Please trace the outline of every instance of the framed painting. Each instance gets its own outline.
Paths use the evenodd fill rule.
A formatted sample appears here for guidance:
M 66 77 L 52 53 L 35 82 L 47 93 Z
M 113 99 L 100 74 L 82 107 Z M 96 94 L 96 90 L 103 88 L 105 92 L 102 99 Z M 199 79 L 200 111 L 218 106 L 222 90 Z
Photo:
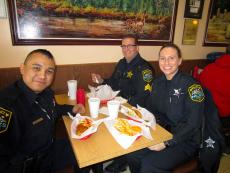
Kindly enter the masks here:
M 137 35 L 140 41 L 140 45 L 160 45 L 173 41 L 178 0 L 169 0 L 165 1 L 159 0 L 94 0 L 90 1 L 84 0 L 19 0 L 8 0 L 9 11 L 12 40 L 13 45 L 114 45 L 119 44 L 123 35 L 129 34 L 133 34 Z
M 206 26 L 206 30 L 204 40 L 203 46 L 217 46 L 224 47 L 229 44 L 230 44 L 230 1 L 228 0 L 211 0 L 209 9 L 208 18 Z
M 185 10 L 184 15 L 185 18 L 192 18 L 201 19 L 203 10 L 204 0 L 186 0 Z
M 185 45 L 195 45 L 197 36 L 197 32 L 199 23 L 199 20 L 195 19 L 185 19 L 184 26 L 183 36 L 182 40 L 182 44 Z

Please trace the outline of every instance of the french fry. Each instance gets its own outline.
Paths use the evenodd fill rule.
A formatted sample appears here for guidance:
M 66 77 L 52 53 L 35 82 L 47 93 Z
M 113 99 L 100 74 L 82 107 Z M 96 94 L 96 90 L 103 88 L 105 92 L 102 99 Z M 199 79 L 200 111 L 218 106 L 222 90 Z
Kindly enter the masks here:
M 129 124 L 127 120 L 119 118 L 118 118 L 115 124 L 114 125 L 114 126 L 117 130 L 123 134 L 125 134 L 129 136 L 133 136 L 136 135 L 136 134 L 141 132 L 141 128 L 138 126 L 133 126 Z

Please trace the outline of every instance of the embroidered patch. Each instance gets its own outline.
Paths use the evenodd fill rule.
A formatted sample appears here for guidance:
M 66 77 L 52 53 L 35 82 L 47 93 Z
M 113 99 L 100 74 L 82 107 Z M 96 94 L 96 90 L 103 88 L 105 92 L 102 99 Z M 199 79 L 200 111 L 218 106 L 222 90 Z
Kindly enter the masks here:
M 149 90 L 151 93 L 152 89 L 152 86 L 149 84 L 145 85 L 144 91 L 145 89 L 145 91 Z
M 7 131 L 11 118 L 12 114 L 12 112 L 1 107 L 0 108 L 0 133 L 2 133 L 6 131 Z
M 153 78 L 152 75 L 152 71 L 148 69 L 142 71 L 143 79 L 145 82 L 151 82 Z
M 131 79 L 133 75 L 133 72 L 132 71 L 128 71 L 127 74 L 127 78 L 130 78 Z
M 196 102 L 202 102 L 204 99 L 204 94 L 201 86 L 197 84 L 192 84 L 194 85 L 191 85 L 188 89 L 189 94 L 191 99 L 192 100 Z

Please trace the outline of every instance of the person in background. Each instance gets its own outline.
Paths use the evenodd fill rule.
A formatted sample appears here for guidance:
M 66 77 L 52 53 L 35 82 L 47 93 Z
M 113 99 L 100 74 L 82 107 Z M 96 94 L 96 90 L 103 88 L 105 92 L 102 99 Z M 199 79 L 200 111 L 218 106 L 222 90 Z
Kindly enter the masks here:
M 83 105 L 79 104 L 74 106 L 68 105 L 58 105 L 55 100 L 54 93 L 50 88 L 52 82 L 55 74 L 55 61 L 53 55 L 48 50 L 42 49 L 38 49 L 29 53 L 24 62 L 20 67 L 22 78 L 0 92 L 0 172 L 9 173 L 50 173 L 64 168 L 69 165 L 76 165 L 75 168 L 77 172 L 89 172 L 89 170 L 80 170 L 77 165 L 70 145 L 67 139 L 55 139 L 54 135 L 55 131 L 55 123 L 58 117 L 62 115 L 66 115 L 67 112 L 76 113 L 83 113 L 85 110 Z
M 111 86 L 113 90 L 120 90 L 120 96 L 125 97 L 131 105 L 135 106 L 138 104 L 143 106 L 143 101 L 149 94 L 151 90 L 151 85 L 154 75 L 154 71 L 150 63 L 145 60 L 141 57 L 139 53 L 138 40 L 135 35 L 125 35 L 122 40 L 121 48 L 124 56 L 117 64 L 113 73 L 111 77 L 107 79 L 103 79 L 99 74 L 92 73 L 92 81 L 99 84 L 107 84 Z
M 92 73 L 92 81 L 99 84 L 107 84 L 111 86 L 113 90 L 120 90 L 119 95 L 128 100 L 128 103 L 132 105 L 132 106 L 143 105 L 145 100 L 149 94 L 151 92 L 152 88 L 151 84 L 154 76 L 154 70 L 151 66 L 151 64 L 142 58 L 139 53 L 138 40 L 135 35 L 125 35 L 122 40 L 121 48 L 124 56 L 117 64 L 113 73 L 111 77 L 107 79 L 103 79 L 99 74 Z M 109 165 L 105 169 L 105 171 L 110 172 L 114 172 L 118 173 L 123 171 L 126 169 L 127 163 L 125 157 L 121 157 L 116 159 Z
M 230 128 L 230 76 L 230 45 L 228 45 L 226 49 L 226 54 L 223 55 L 218 58 L 212 63 L 207 65 L 200 74 L 199 77 L 200 83 L 201 81 L 202 86 L 206 87 L 212 94 L 215 103 L 218 109 L 219 113 L 223 126 L 224 127 Z
M 158 144 L 132 153 L 127 155 L 127 158 L 131 173 L 154 173 L 158 172 L 161 173 L 172 172 L 172 169 L 181 164 L 189 160 L 195 156 L 200 146 L 202 119 L 204 111 L 204 99 L 205 97 L 201 86 L 195 79 L 188 75 L 180 72 L 179 67 L 182 63 L 181 52 L 177 45 L 173 44 L 168 44 L 161 47 L 159 54 L 159 64 L 160 70 L 165 74 L 153 80 L 152 91 L 149 97 L 146 101 L 146 108 L 155 115 L 157 123 L 159 124 L 173 134 L 173 138 L 167 141 Z

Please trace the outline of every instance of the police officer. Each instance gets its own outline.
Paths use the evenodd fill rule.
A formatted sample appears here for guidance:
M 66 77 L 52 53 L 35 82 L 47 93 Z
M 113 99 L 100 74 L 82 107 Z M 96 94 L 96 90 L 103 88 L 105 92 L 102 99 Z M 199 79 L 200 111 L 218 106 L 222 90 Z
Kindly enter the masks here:
M 23 79 L 17 81 L 5 89 L 0 92 L 0 172 L 5 173 L 46 173 L 60 169 L 71 164 L 75 166 L 76 162 L 67 139 L 57 140 L 54 139 L 55 123 L 57 118 L 69 112 L 75 113 L 84 111 L 83 105 L 77 105 L 73 106 L 67 105 L 58 105 L 55 101 L 53 91 L 49 88 L 53 80 L 55 71 L 55 62 L 53 56 L 49 51 L 42 49 L 38 49 L 30 52 L 22 65 L 21 63 L 20 70 Z M 79 169 L 77 164 L 75 169 Z
M 107 84 L 111 86 L 113 90 L 120 90 L 119 95 L 128 100 L 128 103 L 134 106 L 141 105 L 143 105 L 145 99 L 149 94 L 151 90 L 151 85 L 153 78 L 154 73 L 153 69 L 149 63 L 141 57 L 139 53 L 138 40 L 136 36 L 132 35 L 125 35 L 122 40 L 122 44 L 121 46 L 124 57 L 118 63 L 115 68 L 115 70 L 110 78 L 106 79 L 102 79 L 102 77 L 98 74 L 92 73 L 92 81 L 99 84 Z M 114 172 L 118 173 L 124 171 L 126 168 L 127 164 L 124 157 L 116 158 L 113 163 L 109 165 L 104 169 L 108 172 Z
M 204 95 L 201 86 L 191 77 L 181 73 L 178 69 L 182 62 L 180 49 L 175 44 L 169 44 L 161 47 L 159 54 L 159 66 L 164 75 L 154 80 L 152 87 L 153 87 L 152 91 L 146 103 L 147 109 L 151 111 L 156 117 L 157 122 L 173 134 L 173 138 L 172 139 L 130 154 L 127 156 L 130 169 L 132 173 L 162 173 L 171 172 L 173 168 L 180 164 L 185 162 L 195 155 L 199 148 L 201 133 L 200 133 L 202 118 L 204 110 Z
M 110 78 L 106 79 L 102 79 L 102 77 L 98 74 L 92 73 L 92 81 L 96 83 L 103 84 L 107 84 L 111 86 L 113 90 L 120 90 L 120 96 L 125 97 L 131 105 L 136 106 L 137 104 L 142 105 L 144 100 L 151 90 L 151 85 L 153 77 L 154 72 L 149 62 L 148 62 L 141 57 L 139 53 L 138 40 L 134 35 L 127 35 L 123 37 L 121 46 L 124 57 L 120 60 L 115 68 L 115 70 Z

